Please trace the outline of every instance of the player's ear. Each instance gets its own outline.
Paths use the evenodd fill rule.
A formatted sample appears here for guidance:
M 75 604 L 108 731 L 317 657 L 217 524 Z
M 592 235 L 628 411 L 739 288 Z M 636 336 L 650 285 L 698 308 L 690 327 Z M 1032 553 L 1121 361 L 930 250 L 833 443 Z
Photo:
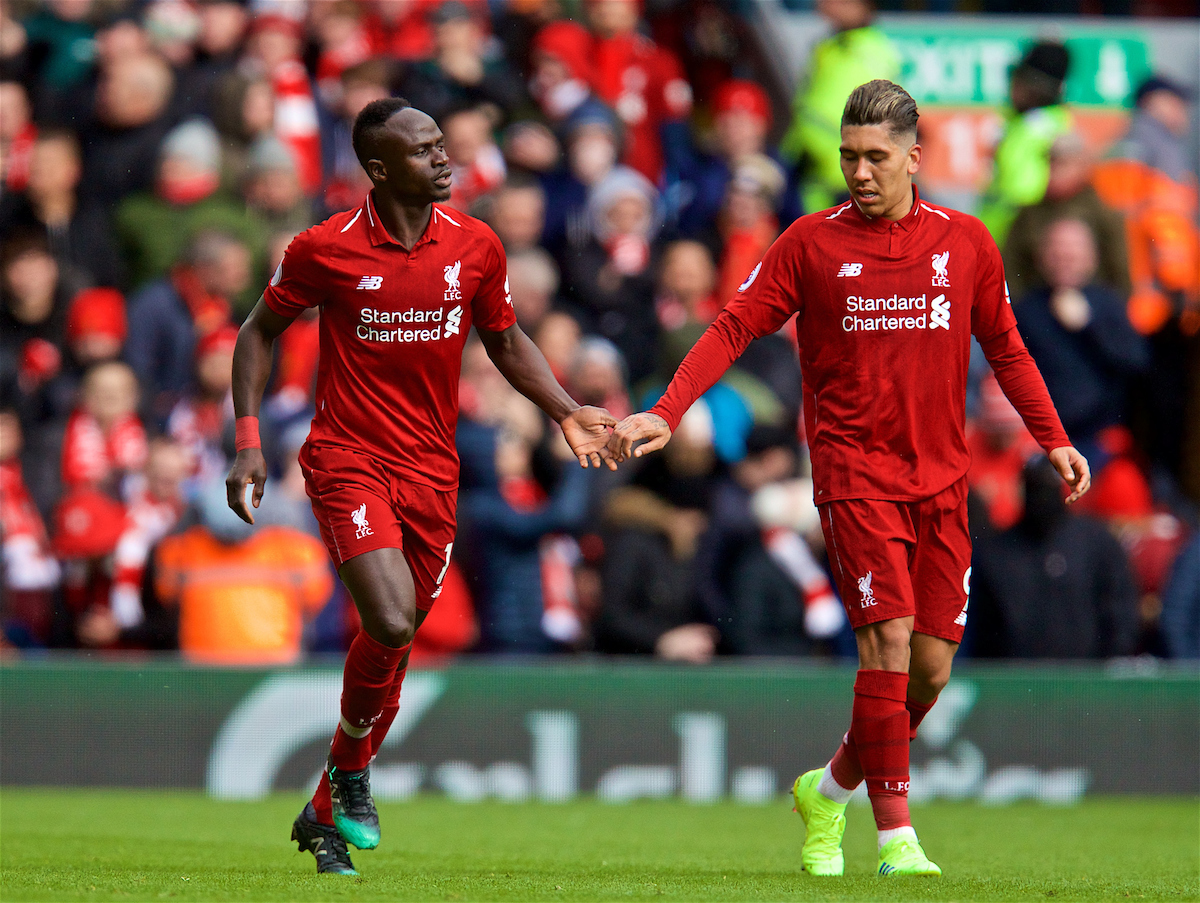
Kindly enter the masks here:
M 369 177 L 373 183 L 383 182 L 387 182 L 387 173 L 385 164 L 380 159 L 372 158 L 367 161 L 365 169 Z
M 920 144 L 914 143 L 910 149 L 908 155 L 908 161 L 907 170 L 910 175 L 914 174 L 919 170 L 922 157 L 922 148 Z

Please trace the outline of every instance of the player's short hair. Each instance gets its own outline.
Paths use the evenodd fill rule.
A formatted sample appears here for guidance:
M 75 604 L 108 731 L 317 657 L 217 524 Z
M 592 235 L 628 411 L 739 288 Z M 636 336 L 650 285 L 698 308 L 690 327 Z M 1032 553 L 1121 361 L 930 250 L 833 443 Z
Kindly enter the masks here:
M 919 115 L 916 102 L 904 88 L 888 80 L 877 79 L 859 86 L 851 93 L 845 105 L 841 120 L 841 127 L 852 126 L 886 125 L 893 137 L 905 134 L 916 136 Z
M 365 170 L 368 161 L 371 157 L 369 145 L 373 144 L 373 139 L 382 129 L 391 116 L 402 109 L 408 108 L 412 105 L 405 99 L 397 97 L 386 97 L 369 102 L 356 116 L 352 131 L 352 146 L 359 161 Z

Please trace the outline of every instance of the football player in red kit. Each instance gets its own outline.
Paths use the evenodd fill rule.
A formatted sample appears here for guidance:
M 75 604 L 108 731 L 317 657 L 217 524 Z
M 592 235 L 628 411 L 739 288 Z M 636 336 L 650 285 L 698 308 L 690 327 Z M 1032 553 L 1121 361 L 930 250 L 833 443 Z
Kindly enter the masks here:
M 491 358 L 510 383 L 559 423 L 581 466 L 613 466 L 606 446 L 614 420 L 605 410 L 577 405 L 556 381 L 540 351 L 515 323 L 502 245 L 487 225 L 440 204 L 450 197 L 451 173 L 442 133 L 432 118 L 398 98 L 370 102 L 354 121 L 353 146 L 374 187 L 359 208 L 338 214 L 297 236 L 238 336 L 233 367 L 238 452 L 227 479 L 228 505 L 245 520 L 254 522 L 244 494 L 252 482 L 252 504 L 258 508 L 267 478 L 256 419 L 271 366 L 273 341 L 306 309 L 320 305 L 320 348 L 313 422 L 299 460 L 323 539 L 360 614 L 363 628 L 350 646 L 345 665 L 340 720 L 316 795 L 294 822 L 292 838 L 316 857 L 318 872 L 354 874 L 346 844 L 373 849 L 380 840 L 378 816 L 370 793 L 368 768 L 396 714 L 412 638 L 440 593 L 455 538 L 458 461 L 454 443 L 462 351 L 473 324 Z
M 794 785 L 795 804 L 807 827 L 801 863 L 813 875 L 842 875 L 844 866 L 841 846 L 846 802 L 864 778 L 878 828 L 879 875 L 940 875 L 918 842 L 908 811 L 909 743 L 948 679 L 968 614 L 971 545 L 966 510 L 965 398 L 971 335 L 978 339 L 1000 385 L 1071 490 L 1068 501 L 1076 501 L 1091 484 L 1088 463 L 1067 438 L 1038 371 L 1018 334 L 996 246 L 979 219 L 923 201 L 911 181 L 921 162 L 916 103 L 899 85 L 879 79 L 857 87 L 846 103 L 841 122 L 841 165 L 852 200 L 797 220 L 772 246 L 678 369 L 664 397 L 650 410 L 620 422 L 609 445 L 617 461 L 663 447 L 686 409 L 723 374 L 754 338 L 771 334 L 795 314 L 815 494 L 832 569 L 857 640 L 859 662 L 849 730 L 828 766 L 802 774 Z

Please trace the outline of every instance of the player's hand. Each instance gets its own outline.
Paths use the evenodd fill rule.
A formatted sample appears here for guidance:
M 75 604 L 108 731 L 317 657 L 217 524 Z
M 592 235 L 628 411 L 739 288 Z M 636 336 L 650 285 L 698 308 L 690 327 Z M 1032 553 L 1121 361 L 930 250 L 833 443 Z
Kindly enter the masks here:
M 609 442 L 610 429 L 616 425 L 616 419 L 605 409 L 586 405 L 577 409 L 561 421 L 564 436 L 583 469 L 590 466 L 601 467 L 602 460 L 611 470 L 616 470 L 616 463 L 612 459 L 608 446 Z
M 1089 465 L 1085 457 L 1072 446 L 1063 446 L 1053 449 L 1049 454 L 1049 459 L 1064 481 L 1071 487 L 1072 491 L 1066 500 L 1067 504 L 1073 504 L 1090 489 L 1091 478 Z
M 650 413 L 637 413 L 627 417 L 617 424 L 609 443 L 609 450 L 615 461 L 622 462 L 631 457 L 638 457 L 663 448 L 671 437 L 672 431 L 661 416 Z M 634 445 L 639 442 L 644 442 L 635 449 Z
M 267 476 L 265 460 L 260 448 L 249 448 L 239 451 L 226 479 L 227 499 L 228 505 L 241 519 L 250 524 L 254 523 L 253 514 L 246 505 L 245 490 L 248 484 L 253 483 L 254 487 L 251 497 L 253 507 L 258 508 L 263 496 Z

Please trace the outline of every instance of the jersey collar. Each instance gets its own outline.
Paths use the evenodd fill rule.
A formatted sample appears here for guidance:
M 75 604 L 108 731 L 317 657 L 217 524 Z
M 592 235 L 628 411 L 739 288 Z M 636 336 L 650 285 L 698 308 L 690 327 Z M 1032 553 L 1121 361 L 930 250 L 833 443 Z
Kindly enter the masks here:
M 855 201 L 850 201 L 862 221 L 876 231 L 885 231 L 894 225 L 905 231 L 911 231 L 919 224 L 918 220 L 922 213 L 922 205 L 919 195 L 918 187 L 914 183 L 912 187 L 913 201 L 910 211 L 901 220 L 893 222 L 881 217 L 871 217 L 864 213 Z
M 368 193 L 363 208 L 367 222 L 368 234 L 372 245 L 377 247 L 386 244 L 396 245 L 403 250 L 403 246 L 390 235 L 377 214 L 373 200 L 374 189 Z M 424 232 L 412 249 L 414 251 L 425 243 L 442 240 L 446 227 L 444 221 L 450 217 L 439 209 L 438 205 L 433 204 L 430 219 Z

